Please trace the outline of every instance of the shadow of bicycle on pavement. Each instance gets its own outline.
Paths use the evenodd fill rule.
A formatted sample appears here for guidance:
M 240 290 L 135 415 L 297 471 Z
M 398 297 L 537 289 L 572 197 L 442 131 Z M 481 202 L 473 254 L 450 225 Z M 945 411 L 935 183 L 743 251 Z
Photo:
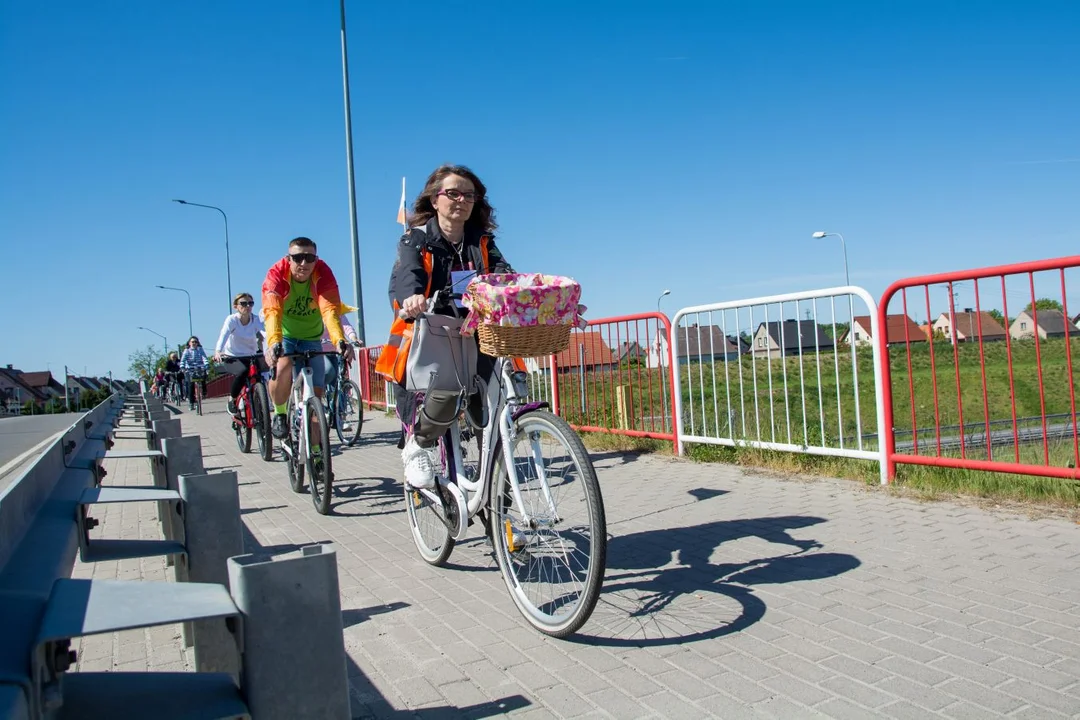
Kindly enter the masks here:
M 646 531 L 612 538 L 608 544 L 607 569 L 604 587 L 595 611 L 582 632 L 568 639 L 585 644 L 620 647 L 644 647 L 670 645 L 716 638 L 744 630 L 765 616 L 766 604 L 753 590 L 758 586 L 834 577 L 859 567 L 861 561 L 849 554 L 819 552 L 822 546 L 814 540 L 795 539 L 789 532 L 827 521 L 823 518 L 804 516 L 783 516 L 711 522 L 687 527 Z M 759 548 L 761 543 L 753 542 L 736 549 L 735 542 L 744 539 L 758 539 L 793 550 L 738 562 L 723 562 L 725 556 L 747 555 L 745 548 Z
M 383 477 L 359 478 L 335 479 L 330 514 L 351 517 L 369 517 L 400 513 L 405 511 L 402 481 L 393 478 Z M 343 512 L 342 507 L 353 506 L 347 512 Z

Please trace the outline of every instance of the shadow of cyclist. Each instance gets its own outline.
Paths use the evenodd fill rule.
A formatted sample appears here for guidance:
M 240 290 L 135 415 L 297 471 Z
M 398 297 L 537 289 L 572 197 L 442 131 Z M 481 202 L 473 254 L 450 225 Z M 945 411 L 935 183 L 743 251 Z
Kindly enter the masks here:
M 740 520 L 717 521 L 694 526 L 646 531 L 613 538 L 609 541 L 605 585 L 596 610 L 583 632 L 571 640 L 589 644 L 615 646 L 658 646 L 714 638 L 739 631 L 762 619 L 766 609 L 764 601 L 753 592 L 754 586 L 834 577 L 857 567 L 862 563 L 852 555 L 816 551 L 823 547 L 816 541 L 793 538 L 791 531 L 826 522 L 823 518 L 804 516 L 785 516 Z M 780 547 L 780 552 L 765 557 L 729 562 L 714 560 L 714 555 L 723 558 L 725 544 L 733 558 L 746 555 L 731 544 L 743 538 L 759 538 Z

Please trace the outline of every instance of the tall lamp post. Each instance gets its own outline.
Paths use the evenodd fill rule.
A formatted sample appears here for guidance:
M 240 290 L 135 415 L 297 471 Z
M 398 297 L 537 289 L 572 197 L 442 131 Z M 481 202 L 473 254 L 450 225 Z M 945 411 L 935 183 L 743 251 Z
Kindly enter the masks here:
M 168 352 L 168 344 L 166 336 L 165 336 L 150 329 L 139 325 L 137 329 L 145 330 L 163 339 L 165 353 L 167 356 Z
M 355 183 L 351 115 L 351 111 L 347 48 L 345 0 L 339 0 L 342 62 L 347 166 L 348 196 L 349 204 L 355 302 L 357 310 L 357 333 L 362 345 L 366 346 L 366 334 L 364 318 L 357 218 L 355 200 Z
M 848 295 L 849 303 L 849 321 L 848 340 L 851 353 L 851 359 L 853 368 L 854 406 L 856 418 L 857 448 L 862 450 L 861 418 L 856 354 L 854 338 L 854 321 L 853 298 L 849 291 Z M 846 248 L 846 243 L 842 234 L 837 232 L 816 231 L 812 234 L 812 238 L 817 239 L 834 236 L 839 238 L 842 246 L 844 260 L 845 278 L 845 284 L 850 287 L 850 281 Z M 878 328 L 878 332 L 887 332 L 887 328 Z M 836 352 L 835 344 L 838 338 L 834 338 L 834 352 Z M 878 432 L 884 432 L 879 427 Z
M 184 292 L 187 296 L 189 323 L 189 337 L 193 336 L 192 316 L 191 307 L 191 298 L 190 293 L 186 289 L 166 286 L 158 285 L 156 287 L 160 289 Z
M 225 242 L 227 270 L 228 304 L 229 312 L 231 312 L 233 295 L 231 288 L 231 265 L 229 247 L 228 222 L 226 213 L 220 207 L 186 201 L 181 199 L 174 199 L 173 201 L 183 205 L 187 205 L 216 210 L 223 215 L 225 230 Z

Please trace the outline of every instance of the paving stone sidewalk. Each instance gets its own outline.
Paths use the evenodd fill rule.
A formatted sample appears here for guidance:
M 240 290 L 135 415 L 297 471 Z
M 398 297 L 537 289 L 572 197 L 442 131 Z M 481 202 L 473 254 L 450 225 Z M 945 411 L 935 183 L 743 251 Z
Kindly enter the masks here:
M 379 718 L 512 717 L 830 718 L 1055 718 L 1080 716 L 1080 526 L 1064 520 L 1027 518 L 944 502 L 922 503 L 836 481 L 791 481 L 733 467 L 614 453 L 595 453 L 611 533 L 605 591 L 591 620 L 574 639 L 552 640 L 532 631 L 518 615 L 482 537 L 460 544 L 445 569 L 430 568 L 416 554 L 405 523 L 395 425 L 380 415 L 369 415 L 362 443 L 335 456 L 336 491 L 332 516 L 317 516 L 307 496 L 290 491 L 285 465 L 238 452 L 221 401 L 210 401 L 205 416 L 180 415 L 185 433 L 202 435 L 206 468 L 238 471 L 248 550 L 283 554 L 315 542 L 332 541 L 337 547 L 354 716 Z M 191 668 L 176 627 L 84 640 L 79 667 L 172 669 Z M 108 507 L 100 534 L 153 537 L 159 532 L 154 508 Z M 164 562 L 155 559 L 77 567 L 76 576 L 164 579 Z M 108 482 L 148 482 L 147 463 L 110 462 Z

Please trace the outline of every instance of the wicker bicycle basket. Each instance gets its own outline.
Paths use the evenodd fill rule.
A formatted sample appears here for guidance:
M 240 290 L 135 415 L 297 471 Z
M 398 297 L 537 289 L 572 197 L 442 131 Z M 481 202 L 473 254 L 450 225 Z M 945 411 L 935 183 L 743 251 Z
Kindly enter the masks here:
M 556 354 L 568 348 L 570 343 L 571 325 L 565 324 L 521 326 L 500 326 L 482 323 L 477 329 L 480 352 L 493 357 L 511 357 L 530 358 Z

